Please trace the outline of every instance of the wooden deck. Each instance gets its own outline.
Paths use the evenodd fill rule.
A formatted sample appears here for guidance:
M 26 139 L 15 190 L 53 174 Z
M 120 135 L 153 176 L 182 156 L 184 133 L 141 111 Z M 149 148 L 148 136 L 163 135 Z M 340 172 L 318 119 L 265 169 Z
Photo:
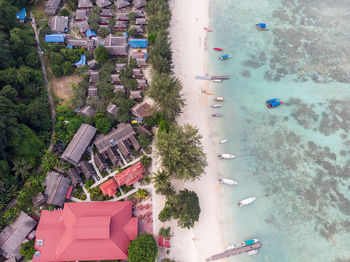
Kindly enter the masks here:
M 237 248 L 230 250 L 217 254 L 214 255 L 209 258 L 206 259 L 206 261 L 212 261 L 236 255 L 247 252 L 252 250 L 261 248 L 262 244 L 259 242 L 254 244 L 242 247 Z

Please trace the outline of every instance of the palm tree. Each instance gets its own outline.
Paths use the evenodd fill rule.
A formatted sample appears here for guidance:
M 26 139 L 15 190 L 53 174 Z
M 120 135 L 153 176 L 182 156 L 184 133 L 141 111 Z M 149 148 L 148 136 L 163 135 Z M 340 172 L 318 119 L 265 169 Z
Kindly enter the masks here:
M 29 176 L 30 172 L 28 172 L 32 169 L 32 165 L 24 159 L 19 159 L 21 160 L 16 160 L 13 162 L 14 166 L 12 169 L 13 172 L 14 170 L 16 177 L 21 176 L 22 179 L 26 179 Z
M 160 170 L 156 173 L 154 173 L 154 177 L 152 179 L 154 183 L 155 188 L 157 193 L 165 195 L 170 195 L 174 193 L 175 193 L 174 189 L 172 188 L 171 183 L 169 180 L 170 177 L 169 176 L 168 172 L 164 170 Z
M 170 237 L 170 229 L 172 228 L 168 227 L 167 228 L 161 227 L 158 234 L 161 236 L 162 236 L 166 239 Z

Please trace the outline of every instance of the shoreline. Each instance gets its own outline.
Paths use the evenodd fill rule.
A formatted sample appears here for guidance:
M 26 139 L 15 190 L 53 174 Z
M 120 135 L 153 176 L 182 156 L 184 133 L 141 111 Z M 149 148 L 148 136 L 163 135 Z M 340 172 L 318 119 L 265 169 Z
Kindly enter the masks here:
M 205 259 L 216 253 L 223 251 L 224 249 L 223 241 L 221 192 L 217 178 L 216 157 L 214 151 L 214 145 L 211 139 L 212 135 L 212 131 L 209 125 L 209 101 L 215 97 L 212 96 L 202 95 L 200 90 L 207 90 L 209 86 L 209 82 L 199 80 L 195 80 L 194 76 L 207 73 L 207 33 L 203 28 L 209 25 L 209 0 L 206 0 L 199 5 L 195 1 L 177 0 L 170 0 L 169 5 L 172 15 L 169 29 L 173 54 L 174 74 L 179 78 L 183 85 L 182 94 L 185 100 L 185 104 L 184 111 L 178 119 L 178 124 L 188 123 L 199 128 L 199 133 L 203 136 L 202 143 L 204 150 L 207 155 L 208 165 L 205 172 L 200 179 L 193 182 L 173 181 L 173 185 L 176 190 L 180 190 L 185 187 L 196 192 L 199 198 L 201 210 L 199 221 L 195 223 L 195 227 L 189 230 L 177 227 L 177 221 L 173 220 L 166 223 L 162 223 L 163 226 L 170 226 L 173 234 L 171 241 L 170 253 L 167 257 L 183 262 L 205 261 Z M 155 211 L 157 215 L 163 208 L 165 201 L 165 197 L 157 195 Z M 154 229 L 156 233 L 159 229 L 161 224 L 157 223 Z

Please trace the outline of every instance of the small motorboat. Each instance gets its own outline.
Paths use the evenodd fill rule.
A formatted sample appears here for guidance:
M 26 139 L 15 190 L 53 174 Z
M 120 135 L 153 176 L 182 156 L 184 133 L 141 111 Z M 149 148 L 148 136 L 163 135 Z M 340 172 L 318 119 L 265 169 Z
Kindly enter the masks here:
M 221 60 L 227 60 L 231 58 L 231 56 L 229 55 L 224 55 L 218 58 Z
M 231 154 L 225 153 L 221 154 L 218 155 L 219 159 L 231 159 L 235 158 L 235 156 Z
M 258 249 L 254 249 L 247 252 L 248 257 L 249 256 L 250 256 L 254 255 L 258 253 Z
M 210 116 L 215 117 L 222 117 L 224 115 L 222 114 L 213 114 Z
M 215 101 L 220 101 L 220 102 L 224 101 L 224 98 L 222 97 L 217 97 L 216 96 Z
M 231 179 L 221 178 L 219 178 L 218 181 L 223 184 L 230 185 L 235 185 L 239 183 Z
M 215 80 L 211 80 L 216 83 L 220 83 L 224 81 L 221 79 L 213 79 Z
M 203 29 L 209 32 L 213 32 L 213 30 L 209 28 L 206 27 Z
M 266 100 L 266 104 L 275 103 L 273 102 L 280 101 L 280 99 L 278 98 L 271 98 L 273 99 Z
M 213 95 L 214 93 L 209 91 L 203 90 L 202 89 L 201 93 L 209 95 Z
M 264 23 L 257 23 L 256 26 L 257 29 L 260 30 L 269 30 L 270 28 L 268 24 Z
M 228 140 L 229 139 L 224 139 L 222 140 L 218 143 L 222 144 L 226 143 Z
M 238 202 L 238 206 L 244 206 L 248 205 L 252 203 L 256 200 L 256 197 L 250 197 L 243 200 L 239 201 Z
M 213 108 L 220 108 L 223 106 L 219 104 L 214 104 L 210 106 Z
M 229 245 L 229 246 L 225 248 L 225 251 L 228 251 L 236 248 L 236 245 L 232 244 L 233 245 Z
M 242 241 L 241 244 L 243 246 L 247 246 L 252 245 L 259 242 L 259 239 L 249 239 L 251 240 Z
M 223 49 L 219 48 L 214 48 L 215 51 L 223 51 Z
M 276 102 L 269 103 L 268 102 L 267 107 L 271 109 L 272 108 L 276 107 L 284 103 L 285 102 L 278 101 L 274 101 Z

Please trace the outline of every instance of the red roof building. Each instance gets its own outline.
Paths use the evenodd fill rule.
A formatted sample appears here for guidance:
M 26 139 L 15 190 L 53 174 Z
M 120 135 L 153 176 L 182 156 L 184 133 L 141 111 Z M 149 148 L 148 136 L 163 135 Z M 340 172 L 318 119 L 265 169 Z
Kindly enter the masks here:
M 114 196 L 117 192 L 118 185 L 117 184 L 114 178 L 111 179 L 100 185 L 100 188 L 102 192 L 104 195 L 108 195 L 110 197 Z
M 120 260 L 127 259 L 127 245 L 136 238 L 138 231 L 138 218 L 132 216 L 132 202 L 128 201 L 114 202 L 107 202 L 65 203 L 64 209 L 51 211 L 43 210 L 36 233 L 35 249 L 39 250 L 35 253 L 32 262 L 38 262 L 69 261 L 114 260 Z
M 146 170 L 144 166 L 143 166 L 141 162 L 138 162 L 115 176 L 115 178 L 119 185 L 121 186 L 124 184 L 127 186 L 129 186 L 135 183 L 139 180 L 143 178 L 143 173 L 147 171 Z

